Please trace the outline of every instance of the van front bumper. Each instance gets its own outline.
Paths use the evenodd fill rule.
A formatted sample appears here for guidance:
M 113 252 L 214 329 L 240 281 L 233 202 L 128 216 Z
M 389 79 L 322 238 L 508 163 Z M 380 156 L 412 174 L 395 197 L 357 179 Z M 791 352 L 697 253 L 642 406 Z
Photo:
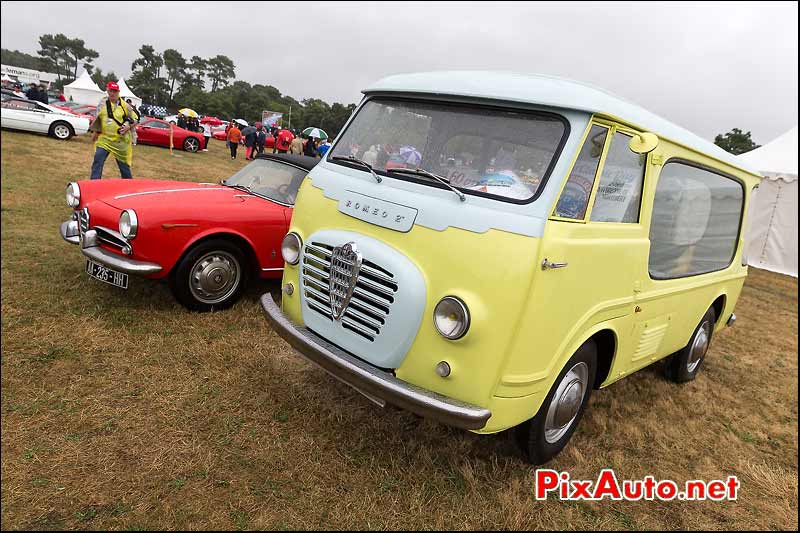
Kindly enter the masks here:
M 326 341 L 306 328 L 295 326 L 283 313 L 270 293 L 262 295 L 261 304 L 272 327 L 277 333 L 302 355 L 336 378 L 352 387 L 377 404 L 383 406 L 390 403 L 424 417 L 433 419 L 448 425 L 470 430 L 477 430 L 485 427 L 492 413 L 487 409 L 450 398 L 426 389 L 421 388 L 399 379 L 389 373 L 372 366 L 351 355 Z

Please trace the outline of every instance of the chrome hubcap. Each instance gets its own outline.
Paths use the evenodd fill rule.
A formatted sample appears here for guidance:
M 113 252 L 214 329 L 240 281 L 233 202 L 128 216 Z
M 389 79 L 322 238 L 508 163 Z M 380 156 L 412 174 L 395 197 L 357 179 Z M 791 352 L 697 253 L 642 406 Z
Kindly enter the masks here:
M 57 138 L 65 138 L 69 136 L 69 130 L 66 126 L 62 125 L 59 125 L 55 127 L 54 132 Z
M 700 327 L 697 332 L 693 341 L 687 362 L 687 370 L 690 374 L 696 369 L 708 349 L 709 345 L 711 325 L 706 320 Z
M 206 254 L 196 261 L 191 270 L 190 289 L 196 299 L 207 304 L 214 304 L 222 302 L 233 294 L 239 285 L 241 277 L 241 269 L 236 258 L 226 252 L 219 251 Z
M 545 424 L 545 438 L 547 442 L 554 443 L 561 439 L 569 430 L 576 418 L 588 386 L 589 369 L 585 362 L 580 362 L 575 365 L 567 372 L 559 383 L 548 408 Z

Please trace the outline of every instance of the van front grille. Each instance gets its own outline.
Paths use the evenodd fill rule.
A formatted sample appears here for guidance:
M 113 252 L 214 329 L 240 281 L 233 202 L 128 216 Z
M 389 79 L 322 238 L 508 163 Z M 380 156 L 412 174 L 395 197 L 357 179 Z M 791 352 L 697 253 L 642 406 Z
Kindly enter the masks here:
M 398 287 L 393 274 L 364 257 L 356 282 L 352 296 L 340 320 L 342 327 L 370 341 L 374 341 L 380 333 L 390 313 Z M 303 259 L 303 275 L 304 297 L 309 308 L 331 321 L 335 321 L 331 307 L 330 288 L 331 258 L 334 246 L 319 242 L 312 242 L 305 245 Z

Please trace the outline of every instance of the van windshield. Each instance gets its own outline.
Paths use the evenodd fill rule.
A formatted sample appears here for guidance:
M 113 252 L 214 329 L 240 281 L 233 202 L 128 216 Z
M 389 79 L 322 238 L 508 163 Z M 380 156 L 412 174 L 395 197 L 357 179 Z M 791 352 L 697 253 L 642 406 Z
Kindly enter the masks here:
M 452 185 L 465 193 L 521 203 L 532 200 L 547 178 L 567 131 L 565 119 L 556 115 L 536 112 L 511 111 L 485 107 L 383 98 L 373 98 L 366 102 L 337 141 L 329 156 L 356 157 L 371 165 L 376 172 L 396 178 L 442 188 L 443 184 L 420 175 L 393 173 L 392 169 L 422 169 L 446 178 Z

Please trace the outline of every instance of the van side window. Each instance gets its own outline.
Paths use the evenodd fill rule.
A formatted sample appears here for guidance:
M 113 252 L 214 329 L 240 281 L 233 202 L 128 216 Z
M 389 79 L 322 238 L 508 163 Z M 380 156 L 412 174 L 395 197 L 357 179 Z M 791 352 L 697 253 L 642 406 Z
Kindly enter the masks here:
M 646 154 L 638 154 L 631 151 L 629 147 L 631 136 L 616 131 L 612 138 L 602 170 L 600 180 L 589 220 L 599 222 L 637 223 L 639 219 L 639 214 L 646 157 Z
M 650 232 L 649 274 L 654 279 L 676 278 L 706 273 L 729 267 L 735 252 L 739 235 L 743 204 L 743 186 L 734 180 L 701 168 L 678 162 L 668 162 L 664 167 L 659 178 L 655 194 Z
M 578 158 L 564 187 L 554 212 L 554 216 L 582 220 L 585 216 L 589 199 L 609 128 L 598 125 L 593 125 L 579 154 Z

